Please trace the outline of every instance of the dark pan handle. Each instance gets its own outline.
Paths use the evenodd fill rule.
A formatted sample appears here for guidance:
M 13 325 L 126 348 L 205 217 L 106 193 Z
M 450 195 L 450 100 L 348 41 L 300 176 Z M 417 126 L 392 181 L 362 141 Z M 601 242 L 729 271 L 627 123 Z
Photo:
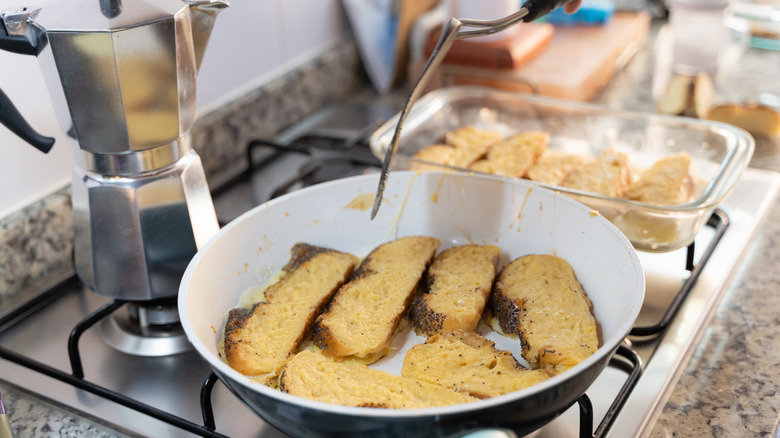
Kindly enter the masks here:
M 523 7 L 528 10 L 528 14 L 523 18 L 523 22 L 530 22 L 548 14 L 559 7 L 560 7 L 572 0 L 528 0 L 523 3 Z

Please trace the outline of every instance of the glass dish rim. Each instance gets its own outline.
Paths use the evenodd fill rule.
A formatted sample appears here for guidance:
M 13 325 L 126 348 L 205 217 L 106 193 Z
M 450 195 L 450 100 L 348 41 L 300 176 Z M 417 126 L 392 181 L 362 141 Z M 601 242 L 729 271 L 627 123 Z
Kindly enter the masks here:
M 456 100 L 466 98 L 483 98 L 493 96 L 503 96 L 533 104 L 572 110 L 579 110 L 608 115 L 621 118 L 642 118 L 656 121 L 660 124 L 681 126 L 685 125 L 702 126 L 726 139 L 731 146 L 701 194 L 695 199 L 683 204 L 671 205 L 660 205 L 641 202 L 531 181 L 535 185 L 575 196 L 616 203 L 648 211 L 671 213 L 697 212 L 716 207 L 730 192 L 739 176 L 748 165 L 755 149 L 755 139 L 743 129 L 721 122 L 638 111 L 617 109 L 602 105 L 497 89 L 480 86 L 454 86 L 435 89 L 425 94 L 417 101 L 404 122 L 404 128 L 409 128 L 410 122 L 418 124 L 448 104 Z M 369 142 L 372 151 L 376 157 L 383 160 L 401 113 L 397 113 L 371 134 Z M 452 171 L 478 173 L 483 172 L 440 164 L 404 156 L 409 161 Z M 401 140 L 405 134 L 402 129 Z

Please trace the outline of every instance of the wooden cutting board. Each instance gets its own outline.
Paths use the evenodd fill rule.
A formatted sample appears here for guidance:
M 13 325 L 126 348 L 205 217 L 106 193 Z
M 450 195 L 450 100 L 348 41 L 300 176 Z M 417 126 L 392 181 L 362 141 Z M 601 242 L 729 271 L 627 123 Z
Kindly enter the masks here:
M 547 49 L 552 39 L 554 32 L 554 26 L 548 23 L 520 23 L 498 34 L 502 38 L 498 39 L 484 40 L 480 38 L 473 38 L 456 40 L 451 47 L 443 60 L 443 64 L 452 64 L 486 69 L 512 70 L 521 68 L 537 57 Z M 442 33 L 438 31 L 432 34 L 425 47 L 425 58 L 430 57 Z
M 441 65 L 439 86 L 468 85 L 482 85 L 514 91 L 529 92 L 555 97 L 588 102 L 609 82 L 617 68 L 638 50 L 647 38 L 650 25 L 650 14 L 644 12 L 617 12 L 608 23 L 602 26 L 556 26 L 551 40 L 547 48 L 525 64 L 516 69 L 506 70 L 485 69 L 458 65 Z

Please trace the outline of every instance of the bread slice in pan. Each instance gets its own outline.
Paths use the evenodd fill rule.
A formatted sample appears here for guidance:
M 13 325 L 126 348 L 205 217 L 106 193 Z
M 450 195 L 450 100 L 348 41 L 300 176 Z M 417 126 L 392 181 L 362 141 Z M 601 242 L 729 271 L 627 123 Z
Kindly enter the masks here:
M 325 312 L 317 318 L 315 326 L 315 344 L 328 355 L 340 358 L 348 357 L 361 359 L 366 363 L 371 363 L 386 354 L 393 333 L 400 322 L 427 267 L 430 263 L 440 243 L 438 239 L 420 236 L 409 236 L 385 243 L 374 249 L 358 267 L 352 279 L 337 292 Z
M 275 377 L 285 362 L 298 346 L 317 315 L 325 306 L 341 285 L 347 281 L 358 261 L 355 255 L 299 243 L 292 248 L 290 261 L 283 269 L 283 274 L 279 280 L 265 289 L 265 302 L 256 303 L 252 309 L 234 309 L 230 311 L 225 328 L 224 351 L 227 362 L 234 369 L 263 383 L 267 383 Z
M 414 302 L 411 308 L 412 325 L 416 333 L 423 336 L 430 336 L 437 333 L 459 330 L 466 331 L 474 331 L 477 327 L 492 287 L 496 272 L 496 264 L 501 251 L 497 246 L 489 245 L 470 244 L 450 248 L 437 255 L 427 272 L 427 292 L 419 296 Z
M 572 170 L 564 182 L 562 186 L 588 192 L 613 197 L 623 197 L 629 182 L 628 155 L 613 149 L 605 149 L 598 158 Z
M 655 162 L 653 166 L 642 173 L 637 180 L 628 186 L 626 197 L 632 200 L 659 205 L 676 205 L 688 202 L 693 194 L 695 186 L 692 172 L 690 155 L 683 151 L 663 158 Z
M 528 363 L 541 368 L 549 365 L 567 367 L 575 365 L 588 357 L 598 349 L 599 345 L 595 318 L 592 313 L 592 305 L 569 263 L 560 257 L 549 255 L 527 255 L 514 260 L 502 269 L 495 283 L 488 305 L 489 312 L 497 321 L 504 334 L 518 336 L 522 342 L 523 356 Z
M 494 145 L 490 148 L 485 159 L 473 163 L 470 167 L 474 170 L 510 177 L 524 177 L 527 172 L 545 151 L 549 142 L 550 136 L 547 132 L 529 131 L 517 134 Z
M 431 337 L 423 344 L 416 345 L 406 351 L 401 376 L 440 385 L 480 398 L 495 397 L 525 388 L 548 379 L 554 374 L 547 369 L 530 370 L 520 365 L 510 352 L 496 349 L 495 343 L 476 333 L 455 331 L 451 333 L 437 334 Z
M 471 402 L 477 399 L 441 386 L 393 375 L 361 364 L 348 364 L 336 362 L 305 349 L 293 357 L 282 369 L 278 387 L 283 392 L 318 401 L 348 406 L 405 409 L 411 409 L 450 405 Z
M 576 167 L 580 166 L 584 160 L 580 155 L 574 154 L 570 154 L 554 151 L 547 151 L 539 157 L 526 173 L 525 177 L 533 181 L 553 185 L 560 185 Z

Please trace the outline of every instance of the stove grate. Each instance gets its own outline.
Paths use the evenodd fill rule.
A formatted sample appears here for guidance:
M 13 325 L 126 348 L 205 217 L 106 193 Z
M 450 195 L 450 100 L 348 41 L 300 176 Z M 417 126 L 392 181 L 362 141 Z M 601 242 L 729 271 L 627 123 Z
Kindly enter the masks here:
M 671 302 L 665 313 L 657 323 L 646 326 L 635 326 L 630 332 L 630 336 L 644 337 L 657 336 L 664 332 L 672 321 L 695 284 L 699 277 L 703 269 L 729 225 L 729 219 L 725 212 L 717 208 L 708 220 L 707 225 L 715 229 L 715 233 L 701 257 L 698 263 L 694 264 L 695 242 L 690 244 L 687 249 L 686 264 L 686 270 L 690 271 L 690 275 L 681 287 Z

